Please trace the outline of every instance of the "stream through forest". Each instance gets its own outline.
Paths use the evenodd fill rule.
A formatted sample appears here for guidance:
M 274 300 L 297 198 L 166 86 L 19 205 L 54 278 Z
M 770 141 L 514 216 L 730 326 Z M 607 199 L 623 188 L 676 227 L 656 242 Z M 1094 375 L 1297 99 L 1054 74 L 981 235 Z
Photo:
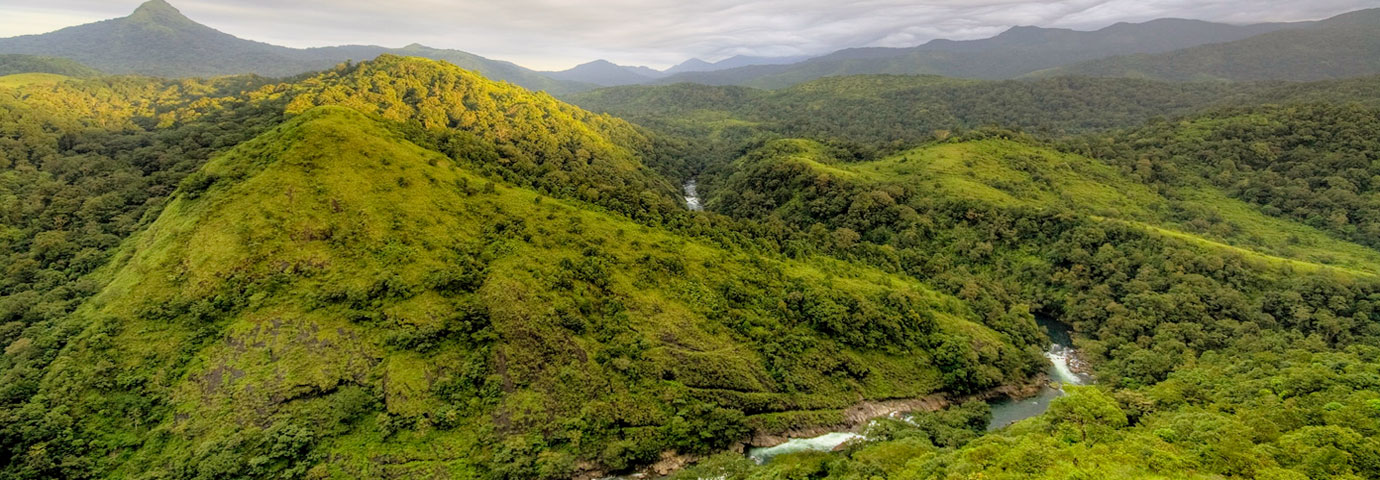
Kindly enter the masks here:
M 988 431 L 1000 429 L 1018 421 L 1038 415 L 1046 411 L 1053 400 L 1063 395 L 1062 385 L 1082 385 L 1091 383 L 1091 378 L 1075 371 L 1073 364 L 1075 360 L 1070 328 L 1066 325 L 1044 315 L 1036 315 L 1037 324 L 1047 332 L 1051 342 L 1045 353 L 1051 364 L 1047 372 L 1050 381 L 1043 386 L 1037 394 L 1029 398 L 1017 399 L 1008 398 L 990 401 L 992 415 L 988 427 Z M 849 432 L 832 432 L 821 436 L 811 438 L 793 439 L 777 446 L 749 449 L 747 453 L 755 462 L 764 463 L 777 455 L 805 451 L 831 451 L 849 440 L 861 438 L 860 434 Z
M 989 431 L 1003 428 L 1018 421 L 1038 415 L 1046 411 L 1053 400 L 1063 395 L 1062 385 L 1081 385 L 1091 383 L 1091 378 L 1075 371 L 1073 364 L 1075 360 L 1070 329 L 1067 325 L 1044 315 L 1036 315 L 1037 324 L 1046 331 L 1051 343 L 1045 353 L 1051 364 L 1047 372 L 1050 381 L 1044 385 L 1036 395 L 1021 399 L 1006 398 L 989 402 L 992 414 L 988 427 Z M 759 463 L 764 463 L 779 455 L 804 451 L 831 451 L 848 441 L 863 437 L 855 432 L 831 432 L 817 437 L 792 439 L 777 446 L 748 449 L 747 456 Z M 696 179 L 690 179 L 683 184 L 683 193 L 687 208 L 692 211 L 703 211 Z
M 697 180 L 693 179 L 689 179 L 683 186 L 685 201 L 688 209 L 692 211 L 702 211 L 703 209 L 700 197 L 697 190 Z

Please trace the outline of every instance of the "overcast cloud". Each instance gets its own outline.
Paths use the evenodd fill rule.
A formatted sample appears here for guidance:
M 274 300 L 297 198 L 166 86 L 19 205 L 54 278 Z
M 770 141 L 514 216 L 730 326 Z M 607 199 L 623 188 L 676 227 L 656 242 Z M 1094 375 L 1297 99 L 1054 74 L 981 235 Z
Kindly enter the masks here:
M 739 54 L 770 56 L 821 54 L 843 48 L 863 46 L 909 47 L 935 38 L 968 39 L 989 37 L 1017 24 L 1092 30 L 1122 21 L 1137 22 L 1166 17 L 1189 18 L 1234 23 L 1316 20 L 1349 11 L 1380 6 L 1378 0 L 860 0 L 494 0 L 169 0 L 191 19 L 243 38 L 296 47 L 350 44 L 373 44 L 398 47 L 411 43 L 462 50 L 539 69 L 561 69 L 601 57 L 621 64 L 666 67 L 695 56 L 712 61 Z M 47 32 L 67 26 L 127 15 L 142 2 L 138 0 L 0 0 L 0 37 Z

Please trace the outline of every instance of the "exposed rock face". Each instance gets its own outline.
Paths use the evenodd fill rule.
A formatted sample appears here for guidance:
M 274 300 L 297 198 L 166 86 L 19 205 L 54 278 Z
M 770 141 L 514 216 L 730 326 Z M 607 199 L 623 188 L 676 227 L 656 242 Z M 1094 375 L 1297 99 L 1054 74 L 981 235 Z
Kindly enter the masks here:
M 660 460 L 648 468 L 649 472 L 659 476 L 665 476 L 680 470 L 684 468 L 695 461 L 696 457 L 683 454 L 678 454 L 673 451 L 663 451 L 660 456 Z

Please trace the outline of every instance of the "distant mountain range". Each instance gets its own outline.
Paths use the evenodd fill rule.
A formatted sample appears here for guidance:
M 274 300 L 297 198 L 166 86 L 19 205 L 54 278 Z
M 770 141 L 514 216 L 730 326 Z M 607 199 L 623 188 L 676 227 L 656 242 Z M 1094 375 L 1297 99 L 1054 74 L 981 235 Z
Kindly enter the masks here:
M 463 51 L 432 48 L 417 44 L 396 48 L 367 45 L 355 45 L 297 49 L 242 39 L 195 22 L 164 0 L 149 0 L 126 17 L 66 28 L 51 33 L 0 39 L 0 53 L 63 58 L 110 73 L 147 75 L 168 77 L 215 76 L 251 73 L 267 76 L 281 77 L 326 69 L 348 60 L 369 60 L 384 54 L 415 56 L 444 61 L 478 72 L 491 79 L 510 82 L 530 89 L 566 93 L 599 87 L 651 82 L 668 74 L 646 67 L 624 67 L 600 59 L 562 72 L 537 72 L 509 62 L 490 59 Z M 672 69 L 678 72 L 722 69 L 747 65 L 789 62 L 801 59 L 793 57 L 776 58 L 737 56 L 713 64 L 695 60 Z M 8 62 L 18 68 L 20 64 L 16 56 Z
M 674 74 L 697 72 L 710 72 L 757 65 L 785 65 L 808 60 L 809 56 L 779 57 L 761 57 L 740 55 L 711 63 L 695 58 L 662 71 L 643 66 L 621 66 L 605 60 L 599 60 L 583 64 L 564 71 L 544 72 L 548 76 L 561 80 L 586 83 L 604 86 L 618 86 L 650 83 Z
M 1162 19 L 1138 24 L 1120 23 L 1092 32 L 1025 26 L 1014 27 L 993 38 L 967 41 L 937 40 L 912 48 L 862 48 L 848 49 L 790 65 L 752 66 L 708 72 L 699 72 L 676 75 L 661 79 L 661 83 L 693 82 L 714 85 L 742 85 L 766 88 L 778 88 L 828 76 L 864 74 L 931 74 L 954 77 L 989 79 L 1007 79 L 1058 66 L 1118 55 L 1165 52 L 1208 44 L 1234 41 L 1281 30 L 1306 27 L 1310 23 L 1281 23 L 1241 26 L 1182 19 Z
M 1141 23 L 1119 23 L 1093 32 L 1019 25 L 989 39 L 961 41 L 935 40 L 910 48 L 850 48 L 815 58 L 736 56 L 713 63 L 694 58 L 663 71 L 599 60 L 559 72 L 541 72 L 457 50 L 436 49 L 416 44 L 401 48 L 360 45 L 297 49 L 241 39 L 189 20 L 164 0 L 150 0 L 127 17 L 67 28 L 46 34 L 0 39 L 0 54 L 21 54 L 69 59 L 108 73 L 129 73 L 168 77 L 209 76 L 251 73 L 269 76 L 289 76 L 328 68 L 348 60 L 368 60 L 387 53 L 446 61 L 494 79 L 560 95 L 604 87 L 643 84 L 691 83 L 780 88 L 824 77 L 865 74 L 927 74 L 964 78 L 991 79 L 1062 75 L 1149 78 L 1176 81 L 1215 80 L 1314 80 L 1380 73 L 1380 9 L 1360 10 L 1322 21 L 1233 25 L 1182 19 L 1162 19 Z
M 1343 14 L 1323 21 L 1301 24 L 1296 28 L 1268 33 L 1232 42 L 1206 45 L 1165 53 L 1119 56 L 1085 62 L 1041 72 L 1037 75 L 1069 75 L 1111 77 L 1133 77 L 1172 81 L 1198 81 L 1217 80 L 1240 81 L 1273 80 L 1302 81 L 1326 80 L 1380 73 L 1380 9 L 1370 9 Z
M 808 60 L 811 56 L 767 57 L 738 55 L 716 62 L 711 63 L 695 58 L 686 61 L 670 68 L 665 71 L 666 74 L 677 74 L 681 73 L 717 71 L 756 65 L 784 65 L 796 63 Z
M 617 65 L 606 60 L 599 60 L 583 64 L 567 70 L 552 72 L 543 72 L 548 76 L 559 80 L 592 84 L 603 86 L 619 86 L 646 83 L 666 75 L 662 72 L 646 67 L 638 66 L 634 67 Z
M 346 46 L 298 49 L 245 40 L 192 21 L 164 0 L 151 0 L 142 5 L 130 16 L 62 29 L 51 33 L 0 39 L 0 53 L 39 55 L 67 58 L 110 73 L 151 75 L 168 77 L 211 76 L 252 73 L 268 76 L 287 76 L 325 69 L 348 60 L 369 60 L 385 53 L 422 57 L 445 61 L 480 73 L 491 79 L 506 81 L 534 90 L 545 90 L 557 93 L 589 89 L 592 85 L 558 80 L 508 62 L 493 60 L 458 50 L 435 49 L 415 44 L 397 50 L 378 46 Z

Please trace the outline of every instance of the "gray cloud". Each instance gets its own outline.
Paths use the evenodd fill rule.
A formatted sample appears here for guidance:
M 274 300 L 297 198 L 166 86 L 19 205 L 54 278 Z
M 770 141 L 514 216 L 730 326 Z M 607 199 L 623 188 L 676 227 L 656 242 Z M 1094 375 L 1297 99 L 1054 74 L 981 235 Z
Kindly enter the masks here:
M 692 57 L 714 60 L 738 54 L 778 56 L 825 53 L 842 48 L 862 46 L 911 46 L 936 38 L 967 39 L 989 37 L 1017 24 L 1092 30 L 1122 21 L 1136 22 L 1165 17 L 1191 18 L 1232 23 L 1248 23 L 1320 19 L 1347 11 L 1378 6 L 1376 0 L 872 0 L 847 1 L 831 0 L 394 0 L 386 3 L 373 0 L 170 0 L 192 19 L 244 38 L 297 47 L 354 44 L 404 45 L 413 42 L 441 48 L 455 48 L 540 69 L 559 69 L 601 57 L 625 64 L 665 67 Z M 133 10 L 141 0 L 6 0 L 0 12 L 0 37 L 43 32 L 69 25 L 122 16 Z

